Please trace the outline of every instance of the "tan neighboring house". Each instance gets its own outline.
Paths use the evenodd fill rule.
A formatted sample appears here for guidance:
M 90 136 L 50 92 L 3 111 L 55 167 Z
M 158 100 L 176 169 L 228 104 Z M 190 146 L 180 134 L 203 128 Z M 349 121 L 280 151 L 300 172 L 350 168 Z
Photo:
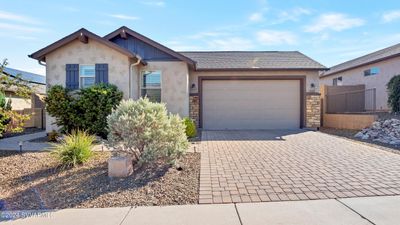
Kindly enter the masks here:
M 102 82 L 115 84 L 124 94 L 125 99 L 135 99 L 146 96 L 155 101 L 165 103 L 168 111 L 194 119 L 200 128 L 212 130 L 239 129 L 294 129 L 320 126 L 320 118 L 319 73 L 326 67 L 297 51 L 235 51 L 177 52 L 150 39 L 126 27 L 122 27 L 105 36 L 101 37 L 85 29 L 81 29 L 30 55 L 30 57 L 46 65 L 46 82 L 48 87 L 57 84 L 73 89 L 77 89 Z M 47 132 L 55 128 L 52 117 L 47 117 Z
M 332 67 L 327 71 L 323 72 L 320 77 L 320 84 L 333 86 L 338 85 L 365 85 L 365 90 L 374 90 L 375 94 L 375 98 L 376 110 L 381 111 L 388 111 L 389 109 L 387 102 L 388 96 L 386 85 L 393 76 L 400 74 L 400 44 L 392 46 L 369 54 L 343 63 Z
M 46 81 L 45 76 L 11 68 L 7 67 L 3 69 L 3 73 L 8 76 L 12 78 L 19 76 L 23 80 L 27 81 L 32 88 L 34 88 L 34 93 L 30 99 L 21 98 L 15 94 L 13 90 L 7 90 L 5 94 L 7 100 L 11 99 L 12 103 L 11 105 L 13 110 L 20 110 L 32 108 L 42 108 L 44 107 L 39 98 L 46 93 Z

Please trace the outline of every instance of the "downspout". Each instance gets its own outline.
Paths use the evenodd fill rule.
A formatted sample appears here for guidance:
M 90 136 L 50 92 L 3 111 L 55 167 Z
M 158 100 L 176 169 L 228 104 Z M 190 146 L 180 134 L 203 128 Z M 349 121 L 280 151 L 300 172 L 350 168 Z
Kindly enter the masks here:
M 139 64 L 140 64 L 141 60 L 141 58 L 139 57 L 136 58 L 138 59 L 137 62 L 134 63 L 130 65 L 129 74 L 129 98 L 133 97 L 132 96 L 131 92 L 132 86 L 132 80 L 131 82 L 132 76 L 132 72 L 133 68 Z

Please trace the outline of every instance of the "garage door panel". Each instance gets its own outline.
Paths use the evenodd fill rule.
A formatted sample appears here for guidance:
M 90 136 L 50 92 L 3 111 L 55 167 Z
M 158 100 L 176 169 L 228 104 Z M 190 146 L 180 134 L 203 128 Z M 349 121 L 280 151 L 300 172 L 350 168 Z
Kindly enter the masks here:
M 205 80 L 203 83 L 203 94 L 202 98 L 203 106 L 203 129 L 297 129 L 300 125 L 300 81 L 296 80 L 238 80 L 234 81 L 228 80 L 209 81 Z

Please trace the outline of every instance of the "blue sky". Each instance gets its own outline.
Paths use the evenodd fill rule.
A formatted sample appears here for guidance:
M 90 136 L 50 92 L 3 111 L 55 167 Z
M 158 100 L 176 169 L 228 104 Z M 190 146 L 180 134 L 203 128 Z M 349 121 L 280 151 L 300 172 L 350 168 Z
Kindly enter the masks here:
M 339 0 L 333 1 L 319 0 L 257 0 L 235 1 L 209 0 L 195 1 L 173 0 L 101 0 L 95 1 L 75 0 L 65 1 L 43 0 L 39 1 L 25 0 L 2 1 L 0 12 L 0 58 L 8 58 L 10 67 L 37 73 L 44 74 L 45 69 L 27 55 L 83 27 L 102 36 L 124 25 L 142 34 L 175 50 L 298 50 L 327 66 L 333 65 L 400 42 L 400 0 Z

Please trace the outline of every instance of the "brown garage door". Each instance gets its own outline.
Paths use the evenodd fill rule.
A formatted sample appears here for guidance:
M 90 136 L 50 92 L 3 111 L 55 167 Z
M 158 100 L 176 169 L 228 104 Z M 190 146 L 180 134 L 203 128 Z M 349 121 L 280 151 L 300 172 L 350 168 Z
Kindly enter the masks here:
M 211 130 L 236 129 L 298 129 L 300 126 L 300 80 L 204 80 L 202 93 L 203 115 L 202 119 L 203 123 L 203 128 Z

